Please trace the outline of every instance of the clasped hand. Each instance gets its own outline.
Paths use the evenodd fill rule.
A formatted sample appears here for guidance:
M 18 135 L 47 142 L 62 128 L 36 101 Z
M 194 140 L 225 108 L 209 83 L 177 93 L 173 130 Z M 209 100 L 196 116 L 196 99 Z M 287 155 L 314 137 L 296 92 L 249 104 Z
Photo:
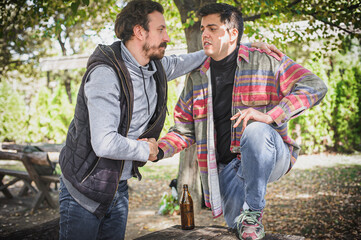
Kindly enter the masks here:
M 137 139 L 140 141 L 146 141 L 148 143 L 150 151 L 148 160 L 150 161 L 154 161 L 157 160 L 157 155 L 159 151 L 158 148 L 158 144 L 155 138 L 143 138 L 141 139 Z

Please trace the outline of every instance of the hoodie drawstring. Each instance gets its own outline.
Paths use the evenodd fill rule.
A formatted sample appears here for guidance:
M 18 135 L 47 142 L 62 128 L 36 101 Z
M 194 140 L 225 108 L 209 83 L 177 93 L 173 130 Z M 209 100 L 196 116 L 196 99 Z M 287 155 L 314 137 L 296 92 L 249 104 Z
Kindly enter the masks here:
M 148 95 L 146 90 L 145 81 L 144 75 L 142 69 L 142 67 L 139 67 L 142 74 L 143 82 L 144 89 L 147 101 L 148 107 L 148 116 L 150 113 L 150 107 Z

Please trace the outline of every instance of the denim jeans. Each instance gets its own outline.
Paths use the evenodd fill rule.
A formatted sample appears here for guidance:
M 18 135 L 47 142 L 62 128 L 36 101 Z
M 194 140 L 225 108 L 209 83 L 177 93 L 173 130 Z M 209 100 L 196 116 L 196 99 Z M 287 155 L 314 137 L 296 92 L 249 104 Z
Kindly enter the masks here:
M 235 224 L 234 220 L 240 214 L 245 201 L 251 210 L 262 210 L 265 206 L 265 197 L 267 184 L 277 180 L 287 172 L 290 164 L 290 152 L 287 144 L 285 144 L 280 135 L 272 127 L 267 124 L 259 122 L 253 122 L 247 126 L 241 138 L 240 142 L 241 160 L 237 158 L 233 159 L 229 164 L 219 164 L 219 178 L 224 217 L 229 227 L 234 228 Z
M 128 213 L 128 190 L 127 181 L 121 181 L 119 184 L 118 190 L 105 216 L 100 219 L 77 203 L 69 193 L 64 183 L 60 181 L 59 197 L 60 211 L 60 224 L 59 239 L 79 240 L 83 239 L 89 240 L 94 239 L 124 239 Z

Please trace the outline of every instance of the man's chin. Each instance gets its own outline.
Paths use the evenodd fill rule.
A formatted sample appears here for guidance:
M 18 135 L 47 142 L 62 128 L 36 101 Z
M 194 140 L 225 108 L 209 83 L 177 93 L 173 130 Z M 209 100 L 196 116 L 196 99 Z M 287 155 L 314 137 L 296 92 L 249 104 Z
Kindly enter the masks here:
M 150 56 L 150 59 L 153 60 L 159 60 L 163 58 L 165 54 L 165 50 L 163 50 L 158 53 L 159 54 L 154 54 Z
M 210 50 L 206 48 L 204 48 L 204 53 L 208 56 L 210 57 L 213 56 L 213 51 Z

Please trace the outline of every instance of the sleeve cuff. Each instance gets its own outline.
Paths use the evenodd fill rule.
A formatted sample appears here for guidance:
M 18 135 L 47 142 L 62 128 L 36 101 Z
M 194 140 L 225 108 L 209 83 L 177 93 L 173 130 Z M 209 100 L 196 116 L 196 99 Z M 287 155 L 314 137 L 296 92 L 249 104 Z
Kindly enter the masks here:
M 152 162 L 157 162 L 162 159 L 163 159 L 164 155 L 164 151 L 159 147 L 158 148 L 159 151 L 157 155 L 157 160 L 156 160 Z
M 277 126 L 281 126 L 287 122 L 288 118 L 287 119 L 287 115 L 284 111 L 280 106 L 276 106 L 276 107 L 266 113 L 274 120 L 274 122 Z
M 150 149 L 149 151 L 149 144 L 147 142 L 143 141 L 137 141 L 139 147 L 137 153 L 138 151 L 139 157 L 138 156 L 137 161 L 146 162 L 148 161 Z

